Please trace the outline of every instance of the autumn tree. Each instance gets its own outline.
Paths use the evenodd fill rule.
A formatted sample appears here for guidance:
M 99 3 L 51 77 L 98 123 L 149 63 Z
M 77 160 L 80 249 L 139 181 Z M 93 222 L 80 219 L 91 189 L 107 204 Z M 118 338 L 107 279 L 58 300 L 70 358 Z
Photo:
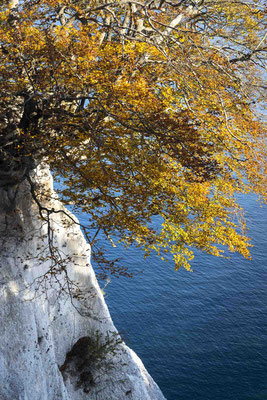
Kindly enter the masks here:
M 242 216 L 242 209 L 237 201 L 237 194 L 255 192 L 262 198 L 266 197 L 264 181 L 266 153 L 260 112 L 263 98 L 263 74 L 265 42 L 263 1 L 251 0 L 240 1 L 206 0 L 121 0 L 117 1 L 95 0 L 12 0 L 1 5 L 1 45 L 0 160 L 1 166 L 0 185 L 6 189 L 30 178 L 30 171 L 42 160 L 49 164 L 54 176 L 59 177 L 64 184 L 61 194 L 63 202 L 73 204 L 88 215 L 88 224 L 85 230 L 88 239 L 93 245 L 100 231 L 114 242 L 142 247 L 147 254 L 154 250 L 164 259 L 170 251 L 177 269 L 181 266 L 189 269 L 195 248 L 217 256 L 224 254 L 222 245 L 249 258 L 249 241 L 245 234 L 245 223 Z M 158 230 L 152 224 L 154 216 L 158 216 L 162 226 Z M 34 196 L 38 202 L 38 195 L 32 187 Z

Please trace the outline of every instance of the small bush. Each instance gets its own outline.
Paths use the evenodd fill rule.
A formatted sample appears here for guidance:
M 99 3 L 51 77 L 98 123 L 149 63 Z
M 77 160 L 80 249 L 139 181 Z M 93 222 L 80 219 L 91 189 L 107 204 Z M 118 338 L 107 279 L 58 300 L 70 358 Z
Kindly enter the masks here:
M 67 354 L 64 364 L 59 368 L 65 380 L 66 374 L 71 375 L 77 375 L 78 373 L 77 387 L 83 387 L 85 392 L 89 391 L 91 386 L 96 385 L 94 377 L 100 372 L 107 373 L 114 365 L 111 356 L 114 356 L 118 350 L 118 345 L 123 342 L 117 332 L 107 332 L 105 336 L 97 330 L 94 337 L 83 337 L 78 340 Z

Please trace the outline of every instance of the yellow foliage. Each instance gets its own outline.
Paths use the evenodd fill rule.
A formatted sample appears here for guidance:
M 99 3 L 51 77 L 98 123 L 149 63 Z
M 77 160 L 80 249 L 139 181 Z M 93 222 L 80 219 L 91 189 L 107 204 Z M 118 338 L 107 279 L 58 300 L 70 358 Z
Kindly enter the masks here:
M 89 215 L 89 229 L 98 229 L 128 245 L 135 243 L 149 253 L 153 250 L 166 260 L 166 250 L 172 253 L 176 269 L 182 266 L 189 270 L 195 247 L 219 257 L 223 254 L 221 244 L 249 258 L 249 241 L 245 235 L 241 208 L 236 201 L 236 194 L 255 192 L 266 198 L 264 129 L 254 105 L 262 100 L 260 61 L 262 42 L 262 2 L 251 1 L 250 7 L 240 2 L 212 1 L 206 7 L 204 21 L 189 9 L 178 26 L 171 25 L 177 12 L 184 13 L 183 9 L 177 11 L 170 4 L 161 9 L 146 9 L 140 6 L 139 13 L 131 11 L 128 26 L 124 25 L 126 9 L 132 10 L 130 3 L 103 5 L 101 1 L 76 2 L 68 1 L 63 5 L 57 0 L 46 0 L 42 2 L 22 1 L 17 11 L 3 6 L 0 16 L 1 74 L 0 88 L 3 95 L 0 105 L 2 117 L 15 98 L 24 97 L 34 102 L 34 114 L 29 114 L 27 123 L 20 127 L 20 141 L 16 150 L 48 161 L 55 174 L 63 177 L 66 186 L 62 194 L 65 201 L 74 203 Z M 156 231 L 151 224 L 155 215 L 160 217 L 161 227 Z M 144 30 L 138 29 L 141 14 Z

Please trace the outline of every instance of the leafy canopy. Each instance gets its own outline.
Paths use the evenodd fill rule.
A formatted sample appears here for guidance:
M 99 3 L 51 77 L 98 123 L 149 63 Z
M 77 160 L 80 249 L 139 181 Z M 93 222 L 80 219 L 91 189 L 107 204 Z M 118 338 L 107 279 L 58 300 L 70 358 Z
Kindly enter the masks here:
M 181 266 L 189 269 L 194 247 L 217 256 L 223 254 L 222 245 L 249 258 L 249 242 L 245 234 L 242 210 L 236 200 L 236 194 L 255 192 L 264 198 L 266 194 L 264 178 L 266 157 L 262 123 L 255 106 L 263 100 L 262 70 L 264 60 L 263 1 L 242 1 L 115 0 L 110 2 L 103 0 L 24 0 L 20 2 L 13 0 L 1 8 L 1 66 L 0 88 L 2 95 L 0 106 L 2 155 L 5 159 L 11 158 L 22 164 L 28 159 L 45 160 L 65 184 L 61 194 L 64 202 L 74 204 L 88 215 L 87 237 L 94 243 L 96 233 L 101 231 L 113 241 L 118 240 L 126 245 L 134 244 L 143 248 L 148 255 L 153 249 L 164 259 L 170 251 L 177 269 Z M 160 216 L 161 229 L 153 229 L 152 222 L 153 216 Z

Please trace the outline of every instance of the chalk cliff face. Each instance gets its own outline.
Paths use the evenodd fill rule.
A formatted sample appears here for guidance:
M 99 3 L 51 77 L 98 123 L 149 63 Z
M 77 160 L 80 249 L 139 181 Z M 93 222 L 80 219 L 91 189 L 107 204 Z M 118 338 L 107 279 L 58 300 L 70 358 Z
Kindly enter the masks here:
M 25 182 L 10 190 L 0 189 L 0 356 L 0 400 L 81 400 L 85 399 L 100 400 L 164 400 L 164 397 L 136 354 L 120 341 L 90 263 L 90 248 L 83 237 L 76 219 L 58 201 L 52 187 L 52 179 L 47 168 L 41 166 L 34 173 L 32 179 L 39 187 L 39 199 L 43 207 L 42 213 L 45 220 L 40 218 L 38 208 L 32 197 L 29 184 Z M 48 209 L 54 209 L 54 213 L 47 214 Z M 11 201 L 15 205 L 15 209 L 9 205 Z

